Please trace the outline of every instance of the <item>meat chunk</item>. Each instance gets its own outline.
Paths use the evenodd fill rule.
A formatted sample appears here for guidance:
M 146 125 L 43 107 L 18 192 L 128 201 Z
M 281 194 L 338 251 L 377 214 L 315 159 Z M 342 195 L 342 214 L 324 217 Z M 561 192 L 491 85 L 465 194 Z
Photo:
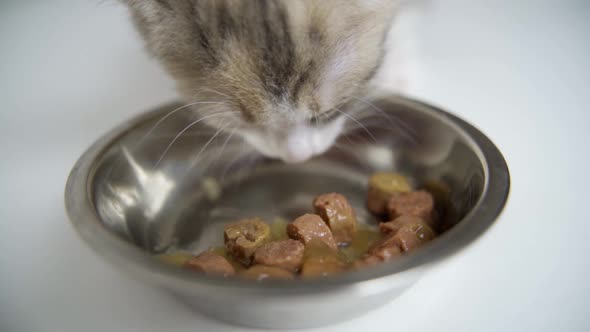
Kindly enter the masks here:
M 415 224 L 413 225 L 408 225 L 401 227 L 397 233 L 393 237 L 394 241 L 398 244 L 403 253 L 417 248 L 430 241 L 435 238 L 435 234 L 429 226 L 425 224 Z
M 436 218 L 436 213 L 434 207 L 434 200 L 432 195 L 426 191 L 413 191 L 415 192 L 400 193 L 392 196 L 387 205 L 388 212 L 391 219 L 395 219 L 403 215 L 413 216 L 421 218 L 431 227 L 434 225 Z
M 302 266 L 301 271 L 301 277 L 324 277 L 340 273 L 346 270 L 346 265 L 340 260 L 333 256 L 319 256 L 317 257 L 312 257 L 305 260 Z
M 402 254 L 402 251 L 396 238 L 395 240 L 393 235 L 382 241 L 372 248 L 369 252 L 369 256 L 376 258 L 381 261 L 387 261 L 399 256 Z
M 407 225 L 420 224 L 427 224 L 425 220 L 419 217 L 414 216 L 410 215 L 403 215 L 398 217 L 391 221 L 379 223 L 379 227 L 380 231 L 385 234 L 394 234 L 398 232 L 400 228 Z
M 184 266 L 190 269 L 208 274 L 209 275 L 217 275 L 226 277 L 231 276 L 235 274 L 235 270 L 233 266 L 227 261 L 227 259 L 220 255 L 210 251 L 206 251 L 192 258 L 185 262 Z
M 237 260 L 243 264 L 248 265 L 250 264 L 252 256 L 257 248 L 264 244 L 270 238 L 270 228 L 265 222 L 258 218 L 251 218 L 249 219 L 243 219 L 236 222 L 225 225 L 224 230 L 224 235 L 225 247 L 233 256 Z
M 369 250 L 369 255 L 376 257 L 382 261 L 386 261 L 396 257 L 407 251 L 417 248 L 435 237 L 435 233 L 423 219 L 415 216 L 403 215 L 390 222 L 381 223 L 379 227 L 382 232 L 389 235 L 383 239 Z
M 355 269 L 360 269 L 374 266 L 383 262 L 383 259 L 375 255 L 365 255 L 358 260 L 354 262 L 352 267 Z
M 270 242 L 263 245 L 256 250 L 254 254 L 254 263 L 268 266 L 272 266 L 295 272 L 299 269 L 302 263 L 304 251 L 304 245 L 299 241 L 291 239 Z
M 402 253 L 418 248 L 435 237 L 435 234 L 427 224 L 423 223 L 413 223 L 409 224 L 405 224 L 400 226 L 397 232 L 389 234 L 389 235 L 370 250 L 369 254 L 378 257 L 383 260 L 386 261 L 400 255 Z
M 334 239 L 331 231 L 324 221 L 322 220 L 320 216 L 313 214 L 305 214 L 296 219 L 291 223 L 287 225 L 287 232 L 290 238 L 301 241 L 306 245 L 311 241 L 315 239 L 322 241 L 330 248 L 337 251 L 337 245 Z
M 336 193 L 328 193 L 319 196 L 314 199 L 313 204 L 315 211 L 326 223 L 330 227 L 335 241 L 339 244 L 348 244 L 352 242 L 354 234 L 356 230 L 356 218 L 354 210 L 348 201 L 343 195 Z
M 305 245 L 304 260 L 301 270 L 301 276 L 306 277 L 324 277 L 345 271 L 346 265 L 344 257 L 340 257 L 338 252 L 334 250 L 324 242 L 318 239 L 313 239 Z
M 253 265 L 248 269 L 243 271 L 239 275 L 247 279 L 259 280 L 272 279 L 283 279 L 287 280 L 292 279 L 295 277 L 293 273 L 287 270 L 277 267 L 261 265 Z
M 423 186 L 424 190 L 430 192 L 434 198 L 437 221 L 436 227 L 438 231 L 445 231 L 451 228 L 459 218 L 458 212 L 451 202 L 451 189 L 447 184 L 441 181 L 432 180 L 424 183 Z
M 367 202 L 368 210 L 377 215 L 384 215 L 387 211 L 387 204 L 390 198 L 395 194 L 404 192 L 408 192 L 412 190 L 407 178 L 402 175 L 395 173 L 379 172 L 372 175 L 369 179 L 369 184 Z

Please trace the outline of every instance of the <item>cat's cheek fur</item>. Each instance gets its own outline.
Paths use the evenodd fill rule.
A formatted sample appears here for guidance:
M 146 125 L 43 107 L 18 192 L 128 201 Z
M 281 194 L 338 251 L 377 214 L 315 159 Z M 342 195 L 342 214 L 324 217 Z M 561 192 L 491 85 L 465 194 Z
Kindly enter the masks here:
M 305 161 L 316 155 L 322 154 L 331 147 L 342 131 L 344 123 L 344 118 L 339 118 L 322 127 L 316 127 L 302 124 L 291 127 L 289 130 L 280 132 L 279 131 L 262 133 L 257 131 L 255 132 L 246 132 L 242 133 L 243 138 L 264 155 L 273 158 L 278 158 L 288 163 L 296 163 Z

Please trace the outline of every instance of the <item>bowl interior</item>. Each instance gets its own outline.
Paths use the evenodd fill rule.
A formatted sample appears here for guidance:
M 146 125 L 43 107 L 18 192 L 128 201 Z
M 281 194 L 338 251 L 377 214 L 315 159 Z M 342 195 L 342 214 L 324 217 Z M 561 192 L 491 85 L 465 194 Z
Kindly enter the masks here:
M 437 195 L 443 230 L 453 226 L 475 207 L 486 187 L 485 164 L 480 150 L 466 132 L 445 113 L 433 110 L 422 104 L 403 99 L 377 101 L 352 114 L 362 120 L 364 128 L 351 120 L 351 127 L 328 152 L 304 163 L 289 165 L 262 157 L 238 137 L 197 123 L 187 130 L 170 145 L 179 132 L 196 119 L 193 111 L 179 111 L 160 121 L 167 114 L 180 105 L 172 104 L 158 109 L 123 133 L 103 151 L 89 178 L 92 201 L 104 227 L 123 239 L 152 254 L 180 250 L 197 252 L 223 243 L 222 228 L 225 223 L 244 217 L 258 216 L 270 221 L 280 217 L 288 220 L 312 210 L 311 203 L 314 196 L 327 192 L 339 192 L 348 197 L 355 209 L 360 222 L 376 225 L 376 221 L 365 209 L 367 177 L 375 171 L 396 171 L 407 175 L 417 188 L 426 187 Z

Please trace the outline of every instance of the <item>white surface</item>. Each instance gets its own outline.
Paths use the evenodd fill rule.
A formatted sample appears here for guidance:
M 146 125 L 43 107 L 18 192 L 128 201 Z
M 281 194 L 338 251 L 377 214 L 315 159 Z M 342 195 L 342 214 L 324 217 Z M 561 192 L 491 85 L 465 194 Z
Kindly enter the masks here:
M 444 1 L 435 2 L 425 8 L 422 26 L 424 35 L 421 82 L 414 94 L 455 112 L 481 129 L 502 149 L 511 169 L 513 185 L 508 207 L 495 227 L 468 250 L 437 267 L 398 300 L 362 318 L 330 327 L 326 331 L 380 331 L 393 328 L 397 331 L 590 331 L 590 238 L 586 191 L 590 166 L 590 116 L 586 108 L 590 103 L 590 1 L 485 1 Z M 239 329 L 192 313 L 160 291 L 134 281 L 106 264 L 80 242 L 64 215 L 62 194 L 67 174 L 80 154 L 101 134 L 132 115 L 174 97 L 173 86 L 153 62 L 145 56 L 127 20 L 125 11 L 113 1 L 3 1 L 0 7 L 0 145 L 3 156 L 0 165 L 0 331 L 231 331 Z

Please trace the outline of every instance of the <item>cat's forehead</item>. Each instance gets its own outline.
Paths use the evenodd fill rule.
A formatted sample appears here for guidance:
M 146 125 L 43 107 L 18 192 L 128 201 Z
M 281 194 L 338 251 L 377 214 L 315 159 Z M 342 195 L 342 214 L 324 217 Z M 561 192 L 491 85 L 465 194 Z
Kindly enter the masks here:
M 211 87 L 230 96 L 248 118 L 256 118 L 269 109 L 279 110 L 285 105 L 297 108 L 303 113 L 317 113 L 321 110 L 333 107 L 344 97 L 370 77 L 379 62 L 386 15 L 381 14 L 376 6 L 392 1 L 316 0 L 283 1 L 277 0 L 238 1 L 222 0 L 127 0 L 133 3 L 135 20 L 150 49 L 176 79 L 184 96 L 190 98 L 203 86 Z

